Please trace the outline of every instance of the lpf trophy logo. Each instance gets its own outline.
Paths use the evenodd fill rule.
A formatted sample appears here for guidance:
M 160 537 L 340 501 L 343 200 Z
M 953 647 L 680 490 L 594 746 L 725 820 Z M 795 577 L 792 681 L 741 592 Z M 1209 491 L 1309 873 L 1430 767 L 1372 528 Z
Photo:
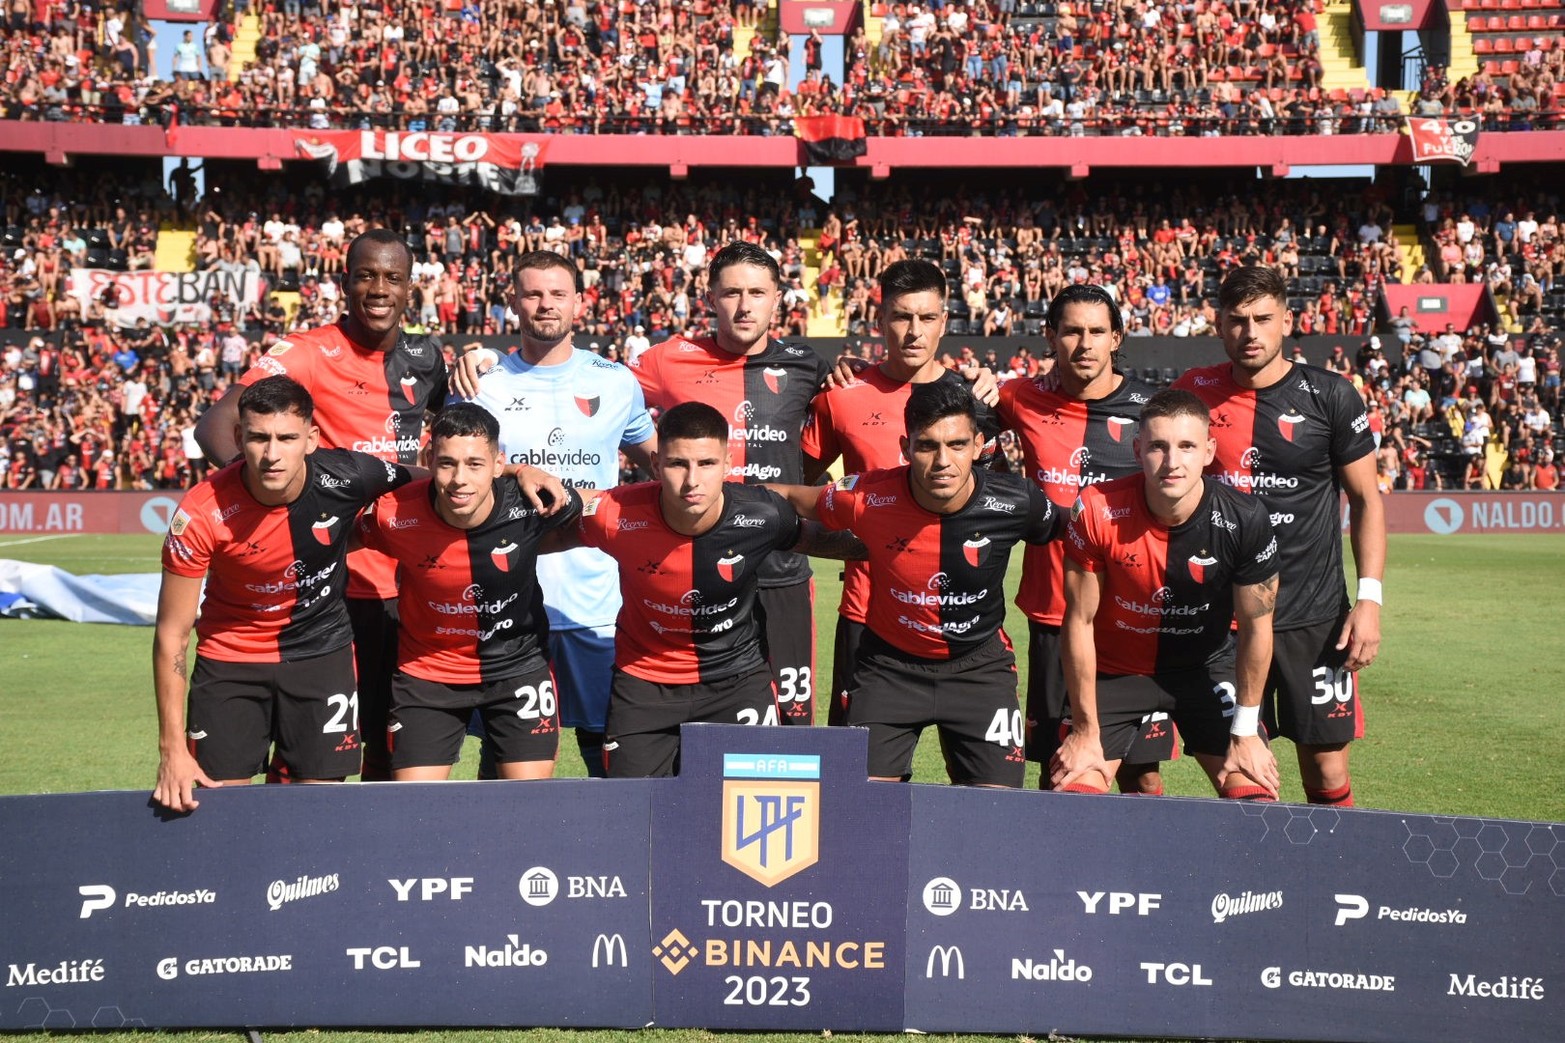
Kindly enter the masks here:
M 820 756 L 814 755 L 754 754 L 727 753 L 723 761 L 722 861 L 769 888 L 815 864 L 819 857 L 820 797 Z

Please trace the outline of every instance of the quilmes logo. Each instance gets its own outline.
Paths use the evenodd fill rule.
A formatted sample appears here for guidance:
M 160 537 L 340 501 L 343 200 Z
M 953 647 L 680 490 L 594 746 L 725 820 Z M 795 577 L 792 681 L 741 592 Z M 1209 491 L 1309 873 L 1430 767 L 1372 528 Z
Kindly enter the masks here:
M 820 799 L 820 756 L 725 753 L 723 761 L 722 861 L 769 888 L 815 864 L 819 857 Z

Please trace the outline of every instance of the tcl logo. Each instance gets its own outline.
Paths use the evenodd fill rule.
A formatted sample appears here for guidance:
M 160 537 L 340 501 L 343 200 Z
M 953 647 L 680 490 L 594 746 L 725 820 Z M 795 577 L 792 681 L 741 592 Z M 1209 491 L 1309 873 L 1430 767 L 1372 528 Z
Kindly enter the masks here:
M 366 963 L 378 970 L 421 968 L 421 962 L 411 957 L 409 947 L 382 947 L 358 947 L 345 950 L 346 954 L 354 961 L 354 970 L 359 971 L 366 969 Z
M 1211 986 L 1214 982 L 1204 975 L 1200 964 L 1142 962 L 1139 967 L 1146 972 L 1148 984 L 1156 984 L 1160 981 L 1173 986 Z
M 464 895 L 472 893 L 473 878 L 414 878 L 405 880 L 388 879 L 388 882 L 396 893 L 398 902 L 408 902 L 412 897 L 416 885 L 418 891 L 418 899 L 422 901 L 431 901 L 442 895 L 452 900 L 460 900 Z
M 1097 914 L 1104 899 L 1107 898 L 1107 905 L 1101 910 L 1111 915 L 1118 915 L 1134 909 L 1134 915 L 1147 916 L 1152 910 L 1160 908 L 1161 894 L 1117 892 L 1093 892 L 1077 891 L 1078 897 L 1083 901 L 1086 914 Z

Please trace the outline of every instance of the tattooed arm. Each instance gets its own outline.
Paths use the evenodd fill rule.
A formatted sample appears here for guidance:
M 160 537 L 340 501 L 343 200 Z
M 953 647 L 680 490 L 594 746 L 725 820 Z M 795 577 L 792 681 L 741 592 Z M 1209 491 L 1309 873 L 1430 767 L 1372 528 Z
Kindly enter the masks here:
M 219 785 L 203 773 L 187 748 L 185 710 L 189 671 L 187 659 L 189 639 L 195 623 L 202 584 L 202 579 L 180 576 L 165 570 L 158 603 L 153 654 L 153 669 L 159 728 L 159 765 L 154 797 L 158 804 L 177 812 L 193 811 L 200 803 L 194 798 L 194 787 Z
M 1240 708 L 1259 711 L 1272 658 L 1273 644 L 1272 620 L 1278 587 L 1278 577 L 1272 576 L 1263 582 L 1235 587 L 1235 615 L 1238 623 L 1236 677 L 1236 715 Z M 1265 789 L 1275 800 L 1281 779 L 1275 760 L 1263 735 L 1234 734 L 1231 738 L 1229 754 L 1223 772 L 1238 771 Z
M 864 543 L 850 530 L 828 530 L 816 521 L 802 520 L 799 538 L 792 550 L 815 557 L 849 560 L 866 560 L 868 556 Z

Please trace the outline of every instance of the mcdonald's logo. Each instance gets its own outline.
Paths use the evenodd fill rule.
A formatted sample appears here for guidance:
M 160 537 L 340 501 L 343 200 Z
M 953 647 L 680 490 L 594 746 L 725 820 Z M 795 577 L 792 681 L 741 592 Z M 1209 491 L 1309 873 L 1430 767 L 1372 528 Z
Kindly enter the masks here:
M 938 958 L 941 977 L 950 977 L 953 964 L 955 968 L 955 977 L 965 980 L 965 961 L 961 949 L 957 946 L 934 945 L 931 949 L 926 964 L 926 980 L 935 977 L 935 966 Z
M 628 967 L 627 947 L 623 936 L 618 933 L 608 935 L 599 933 L 595 938 L 592 950 L 591 966 L 595 968 L 602 966 L 611 966 Z

